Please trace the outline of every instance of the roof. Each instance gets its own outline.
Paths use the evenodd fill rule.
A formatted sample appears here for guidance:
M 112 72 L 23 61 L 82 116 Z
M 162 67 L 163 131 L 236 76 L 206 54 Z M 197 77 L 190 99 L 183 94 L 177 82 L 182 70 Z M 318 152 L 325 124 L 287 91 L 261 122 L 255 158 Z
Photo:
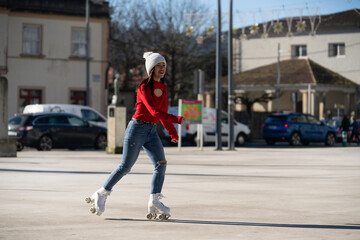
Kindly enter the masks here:
M 23 0 L 0 0 L 0 6 L 8 9 L 13 12 L 28 12 L 33 13 L 54 14 L 74 16 L 85 16 L 85 10 L 86 0 Z M 109 3 L 105 1 L 101 4 L 93 4 L 91 0 L 89 0 L 90 6 L 90 17 L 106 18 L 110 18 Z
M 280 62 L 280 73 L 281 84 L 308 84 L 313 83 L 331 85 L 340 85 L 357 86 L 357 84 L 346 78 L 320 65 L 313 61 L 306 58 L 294 59 L 284 60 Z M 277 62 L 269 65 L 264 66 L 233 75 L 234 85 L 275 85 L 277 80 Z M 227 77 L 223 77 L 223 81 L 227 82 Z

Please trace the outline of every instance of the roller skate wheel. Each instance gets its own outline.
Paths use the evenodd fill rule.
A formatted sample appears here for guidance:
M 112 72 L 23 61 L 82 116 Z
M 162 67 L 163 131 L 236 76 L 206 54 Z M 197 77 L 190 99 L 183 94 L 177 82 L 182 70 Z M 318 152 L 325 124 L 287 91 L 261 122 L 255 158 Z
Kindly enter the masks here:
M 91 203 L 92 202 L 91 197 L 86 197 L 85 200 L 86 203 Z
M 167 220 L 168 218 L 165 214 L 161 214 L 160 216 L 159 214 L 159 220 Z
M 95 207 L 91 207 L 90 210 L 91 213 L 95 214 L 96 212 L 96 208 Z
M 155 213 L 148 213 L 146 217 L 147 217 L 148 220 L 156 219 L 156 217 L 157 217 Z

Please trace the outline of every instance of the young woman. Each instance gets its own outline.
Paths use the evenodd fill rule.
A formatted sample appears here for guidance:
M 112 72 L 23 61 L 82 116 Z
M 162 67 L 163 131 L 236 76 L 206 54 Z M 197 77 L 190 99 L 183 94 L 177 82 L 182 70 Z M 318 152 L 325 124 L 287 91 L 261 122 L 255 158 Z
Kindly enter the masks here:
M 145 58 L 145 65 L 148 76 L 139 85 L 137 89 L 137 94 L 136 111 L 128 125 L 125 134 L 123 148 L 122 162 L 110 175 L 103 186 L 85 201 L 94 205 L 90 210 L 92 213 L 96 213 L 99 217 L 104 212 L 106 199 L 110 194 L 115 184 L 125 175 L 130 172 L 138 157 L 140 150 L 143 148 L 151 160 L 154 166 L 154 171 L 151 186 L 151 192 L 148 207 L 149 214 L 147 216 L 148 219 L 156 218 L 156 214 L 160 214 L 159 218 L 163 220 L 170 217 L 170 209 L 159 200 L 164 196 L 161 193 L 165 176 L 166 166 L 167 162 L 165 158 L 163 146 L 156 130 L 159 119 L 167 130 L 172 139 L 175 144 L 178 140 L 177 132 L 173 124 L 182 124 L 186 122 L 185 117 L 178 117 L 167 113 L 167 89 L 164 83 L 164 78 L 166 71 L 166 62 L 164 57 L 158 53 L 146 52 L 143 57 Z

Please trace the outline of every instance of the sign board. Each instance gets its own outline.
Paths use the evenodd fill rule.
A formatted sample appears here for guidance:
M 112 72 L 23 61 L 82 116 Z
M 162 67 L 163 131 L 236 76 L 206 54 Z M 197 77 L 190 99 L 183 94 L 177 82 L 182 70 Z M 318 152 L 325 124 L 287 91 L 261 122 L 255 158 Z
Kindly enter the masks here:
M 196 100 L 190 100 L 180 99 L 179 102 L 179 115 L 185 117 L 187 121 L 187 123 L 192 124 L 201 124 L 202 122 L 202 101 Z
M 203 137 L 202 112 L 203 108 L 202 101 L 196 100 L 191 100 L 179 99 L 179 111 L 178 115 L 186 118 L 186 123 L 189 124 L 198 124 L 198 136 L 202 136 L 198 139 L 200 139 L 200 147 L 202 151 L 203 149 Z M 179 127 L 178 130 L 179 139 L 178 143 L 178 147 L 179 151 L 181 151 L 182 139 L 181 135 L 182 127 Z

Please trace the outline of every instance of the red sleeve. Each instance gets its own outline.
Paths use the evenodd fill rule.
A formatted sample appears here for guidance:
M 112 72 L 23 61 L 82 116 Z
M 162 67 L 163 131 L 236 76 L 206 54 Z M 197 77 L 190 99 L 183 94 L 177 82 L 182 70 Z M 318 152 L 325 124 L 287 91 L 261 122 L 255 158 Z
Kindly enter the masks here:
M 161 122 L 164 127 L 168 132 L 172 140 L 174 139 L 177 140 L 179 139 L 179 137 L 177 133 L 176 129 L 173 124 L 173 123 L 166 120 L 161 120 Z M 161 105 L 161 109 L 164 111 L 167 111 L 168 109 L 167 101 L 163 101 Z M 167 99 L 167 89 L 165 88 L 164 94 L 164 98 Z
M 180 124 L 181 122 L 182 117 L 178 117 L 176 116 L 163 111 L 159 108 L 161 107 L 156 105 L 151 94 L 151 90 L 150 87 L 144 89 L 144 85 L 143 85 L 138 89 L 138 93 L 142 102 L 150 113 L 153 116 L 161 120 L 165 120 L 170 122 L 172 123 L 176 123 Z
M 178 134 L 177 133 L 176 129 L 173 124 L 173 123 L 170 122 L 165 120 L 160 120 L 165 129 L 167 130 L 172 140 L 173 139 L 178 140 L 179 138 Z

